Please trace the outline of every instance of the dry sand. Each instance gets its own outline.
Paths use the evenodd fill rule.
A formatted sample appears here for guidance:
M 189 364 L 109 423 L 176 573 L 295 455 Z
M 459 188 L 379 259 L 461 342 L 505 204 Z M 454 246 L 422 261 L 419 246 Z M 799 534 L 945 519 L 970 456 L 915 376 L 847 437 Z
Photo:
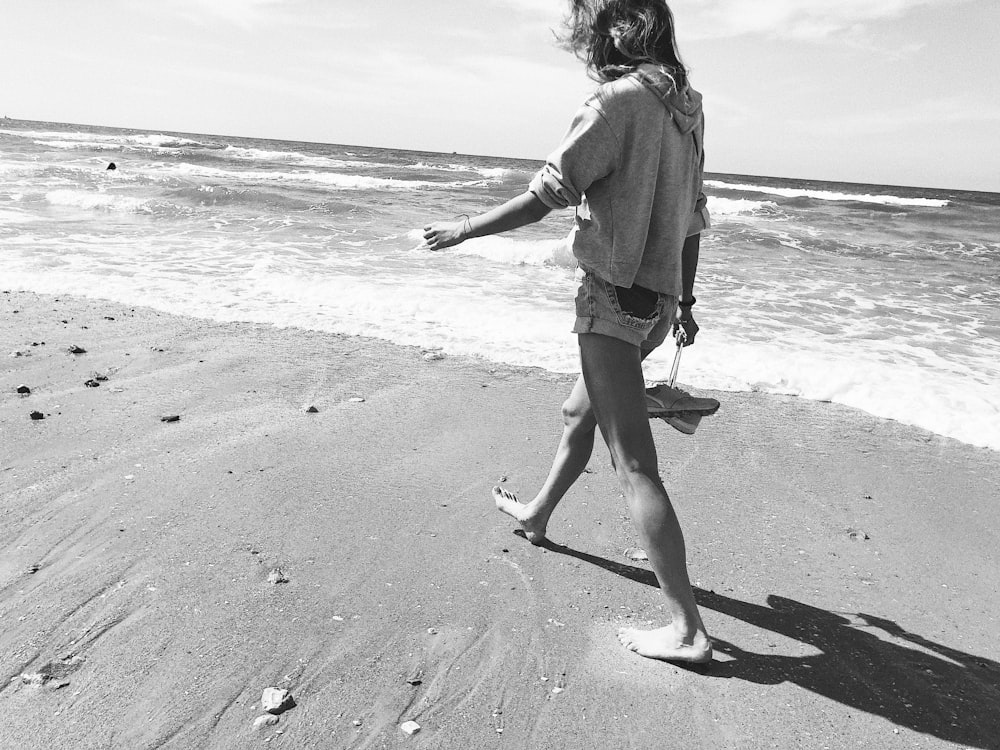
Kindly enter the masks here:
M 459 358 L 427 359 L 422 351 L 368 340 L 237 323 L 210 323 L 99 301 L 3 292 L 0 309 L 0 748 L 381 748 L 1000 748 L 1000 650 L 997 645 L 999 455 L 837 406 L 755 394 L 716 393 L 724 407 L 691 437 L 654 423 L 663 474 L 685 529 L 692 577 L 718 655 L 702 672 L 646 660 L 624 651 L 614 636 L 619 625 L 662 621 L 661 598 L 648 567 L 623 555 L 637 543 L 603 445 L 550 525 L 551 548 L 532 548 L 494 507 L 488 490 L 498 482 L 528 498 L 544 477 L 561 428 L 559 407 L 572 379 Z M 255 731 L 262 690 L 270 686 L 290 689 L 297 704 L 274 725 Z M 422 729 L 410 737 L 399 728 L 411 719 Z M 97 388 L 83 385 L 96 374 L 108 376 Z M 277 567 L 288 582 L 268 582 Z

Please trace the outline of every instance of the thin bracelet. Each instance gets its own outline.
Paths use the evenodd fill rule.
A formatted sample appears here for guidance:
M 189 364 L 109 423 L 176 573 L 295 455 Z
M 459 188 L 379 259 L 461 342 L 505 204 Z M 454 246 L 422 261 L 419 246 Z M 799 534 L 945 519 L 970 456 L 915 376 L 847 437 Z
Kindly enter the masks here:
M 678 301 L 678 307 L 689 308 L 696 304 L 696 299 L 693 295 L 688 302 L 682 301 Z

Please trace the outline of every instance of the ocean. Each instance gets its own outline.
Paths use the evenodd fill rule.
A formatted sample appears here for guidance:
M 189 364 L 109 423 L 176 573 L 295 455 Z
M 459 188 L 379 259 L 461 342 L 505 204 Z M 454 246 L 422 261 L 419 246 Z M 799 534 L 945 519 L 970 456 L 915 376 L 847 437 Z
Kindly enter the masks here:
M 221 321 L 245 321 L 356 335 L 561 373 L 579 371 L 573 324 L 574 262 L 567 243 L 573 213 L 552 214 L 537 225 L 436 253 L 421 247 L 421 227 L 432 221 L 481 212 L 523 191 L 541 162 L 518 159 L 8 120 L 0 120 L 0 288 L 76 295 Z M 843 404 L 974 445 L 1000 451 L 1000 194 L 854 184 L 710 173 L 705 180 L 714 227 L 703 236 L 695 312 L 701 329 L 696 345 L 684 351 L 679 380 L 694 389 L 768 392 Z M 674 353 L 661 350 L 647 361 L 648 380 L 666 379 Z

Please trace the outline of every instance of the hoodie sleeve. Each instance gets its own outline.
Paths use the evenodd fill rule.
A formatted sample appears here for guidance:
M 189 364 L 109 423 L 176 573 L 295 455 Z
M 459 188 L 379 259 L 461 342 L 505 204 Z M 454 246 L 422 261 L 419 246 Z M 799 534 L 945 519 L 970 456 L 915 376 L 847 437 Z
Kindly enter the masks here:
M 537 173 L 530 183 L 528 190 L 550 209 L 558 209 L 580 205 L 584 193 L 596 181 L 610 174 L 618 162 L 619 148 L 617 138 L 600 111 L 588 103 L 580 108 L 558 148 L 548 157 L 546 165 Z

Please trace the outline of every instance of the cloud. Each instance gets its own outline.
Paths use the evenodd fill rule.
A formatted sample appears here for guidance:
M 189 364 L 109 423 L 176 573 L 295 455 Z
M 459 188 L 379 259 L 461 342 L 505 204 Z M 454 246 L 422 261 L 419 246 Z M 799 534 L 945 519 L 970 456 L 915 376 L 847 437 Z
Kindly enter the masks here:
M 307 26 L 313 29 L 322 28 L 326 29 L 349 28 L 359 25 L 359 20 L 353 9 L 340 9 L 334 4 L 328 4 L 314 0 L 160 0 L 150 11 L 159 15 L 165 13 L 173 15 L 191 23 L 202 26 L 212 26 L 220 22 L 246 31 L 279 24 L 291 26 Z
M 967 96 L 954 96 L 913 103 L 904 107 L 887 110 L 813 119 L 794 119 L 786 121 L 785 127 L 814 135 L 841 136 L 857 136 L 900 133 L 919 128 L 934 127 L 945 133 L 944 127 L 971 124 L 1000 123 L 1000 105 L 986 102 Z
M 696 38 L 721 38 L 745 35 L 761 35 L 774 38 L 786 38 L 804 40 L 818 40 L 845 33 L 857 33 L 871 23 L 898 18 L 922 6 L 959 4 L 967 0 L 835 0 L 758 0 L 752 3 L 745 0 L 677 0 L 672 6 L 685 36 Z
M 564 15 L 569 6 L 568 0 L 487 0 L 494 4 L 529 14 L 546 18 L 559 19 Z

